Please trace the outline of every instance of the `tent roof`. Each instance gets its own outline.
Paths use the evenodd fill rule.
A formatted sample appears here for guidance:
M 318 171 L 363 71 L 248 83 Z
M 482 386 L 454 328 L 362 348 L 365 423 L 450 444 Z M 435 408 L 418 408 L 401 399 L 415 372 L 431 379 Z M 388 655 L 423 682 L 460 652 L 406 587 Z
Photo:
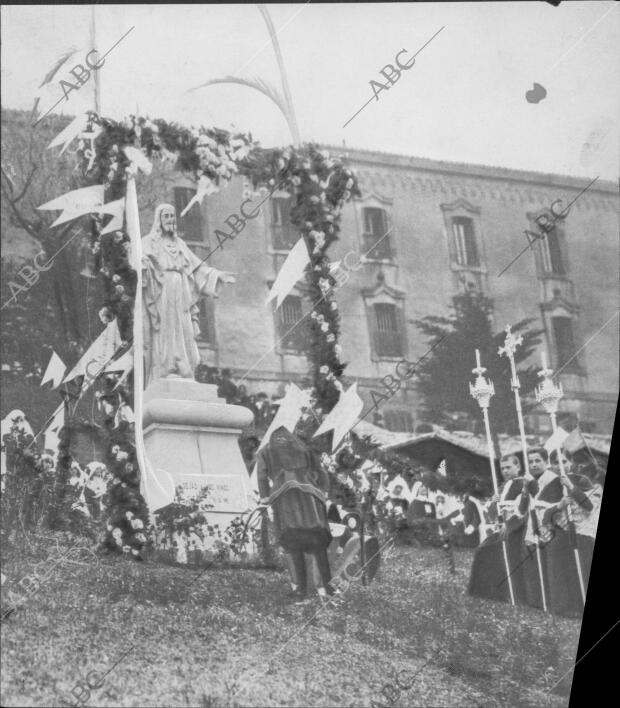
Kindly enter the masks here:
M 388 431 L 362 420 L 356 427 L 356 432 L 361 436 L 370 436 L 373 441 L 385 449 L 397 450 L 403 448 L 414 447 L 418 444 L 433 440 L 449 443 L 479 457 L 488 458 L 488 454 L 486 437 L 476 435 L 467 431 L 449 431 L 434 424 L 432 432 L 424 433 L 400 433 Z M 571 439 L 567 447 L 571 453 L 588 446 L 591 450 L 609 456 L 611 436 L 589 434 L 574 430 L 570 437 Z M 521 442 L 520 437 L 501 434 L 498 437 L 502 454 L 521 453 Z M 527 446 L 535 446 L 544 444 L 546 437 L 542 436 L 526 435 Z

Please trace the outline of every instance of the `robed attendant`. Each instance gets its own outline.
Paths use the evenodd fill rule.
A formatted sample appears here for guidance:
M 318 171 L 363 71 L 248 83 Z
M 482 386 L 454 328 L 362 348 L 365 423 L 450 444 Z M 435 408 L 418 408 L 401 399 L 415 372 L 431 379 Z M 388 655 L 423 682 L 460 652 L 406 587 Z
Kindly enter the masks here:
M 595 507 L 591 494 L 595 488 L 587 477 L 572 473 L 561 475 L 556 450 L 549 455 L 552 468 L 565 492 L 561 491 L 562 497 L 559 501 L 546 509 L 541 516 L 541 525 L 544 531 L 550 534 L 551 538 L 545 548 L 545 565 L 548 593 L 547 601 L 549 610 L 555 614 L 578 617 L 583 613 L 583 601 L 577 564 L 586 590 L 593 552 L 595 531 L 590 523 Z M 563 468 L 566 472 L 571 466 L 570 460 L 561 451 Z M 568 513 L 569 506 L 571 510 L 570 519 Z
M 471 570 L 468 590 L 471 595 L 499 601 L 510 602 L 510 592 L 509 579 L 512 586 L 515 603 L 525 603 L 525 595 L 521 550 L 526 524 L 525 514 L 520 511 L 519 504 L 525 481 L 521 474 L 520 460 L 515 455 L 505 455 L 500 462 L 501 473 L 504 481 L 488 507 L 488 515 L 490 520 L 498 524 L 499 528 L 485 539 L 476 550 Z M 504 554 L 504 545 L 506 550 L 506 558 Z
M 268 444 L 257 455 L 257 480 L 262 503 L 271 504 L 273 511 L 275 532 L 279 543 L 290 556 L 292 563 L 291 573 L 293 593 L 301 599 L 307 593 L 307 574 L 304 553 L 312 554 L 317 562 L 323 588 L 329 593 L 331 576 L 327 553 L 327 548 L 331 540 L 326 508 L 326 495 L 329 485 L 328 477 L 322 468 L 319 459 L 304 442 L 281 426 L 272 433 Z

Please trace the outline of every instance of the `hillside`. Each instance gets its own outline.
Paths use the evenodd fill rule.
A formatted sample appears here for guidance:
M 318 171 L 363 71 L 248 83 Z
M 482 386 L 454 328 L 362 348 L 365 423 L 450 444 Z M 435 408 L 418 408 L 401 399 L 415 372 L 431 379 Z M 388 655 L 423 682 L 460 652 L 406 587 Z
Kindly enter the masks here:
M 2 624 L 2 706 L 69 705 L 71 689 L 88 675 L 92 686 L 105 674 L 102 686 L 91 693 L 76 688 L 76 695 L 92 706 L 354 706 L 391 705 L 380 692 L 397 675 L 405 688 L 393 706 L 567 706 L 570 677 L 546 694 L 572 664 L 579 632 L 578 621 L 545 616 L 534 610 L 471 599 L 464 594 L 472 552 L 457 551 L 457 573 L 450 576 L 442 550 L 397 547 L 370 587 L 353 586 L 339 608 L 322 608 L 318 598 L 304 605 L 285 604 L 286 575 L 272 571 L 213 567 L 200 575 L 198 570 L 94 556 L 85 552 L 60 566 L 38 556 L 5 562 L 3 595 L 38 564 L 37 569 L 53 566 L 40 590 Z M 50 538 L 48 552 L 56 549 Z

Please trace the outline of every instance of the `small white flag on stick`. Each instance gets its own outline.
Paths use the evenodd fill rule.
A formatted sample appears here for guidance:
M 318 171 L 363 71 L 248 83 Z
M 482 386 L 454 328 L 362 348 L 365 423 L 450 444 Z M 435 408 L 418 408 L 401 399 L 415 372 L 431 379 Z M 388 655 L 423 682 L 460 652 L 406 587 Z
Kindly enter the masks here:
M 217 187 L 207 175 L 202 175 L 199 179 L 196 193 L 188 203 L 179 216 L 184 217 L 188 212 L 194 203 L 201 204 L 204 197 L 209 195 L 218 191 Z
M 333 429 L 332 451 L 336 449 L 342 439 L 355 424 L 363 407 L 363 402 L 357 392 L 357 383 L 353 383 L 347 391 L 341 394 L 338 402 L 326 417 L 314 435 L 315 437 L 328 431 Z
M 310 262 L 308 251 L 305 241 L 302 236 L 289 253 L 278 274 L 267 299 L 266 304 L 270 302 L 272 299 L 277 298 L 276 307 L 279 307 L 282 302 L 290 292 L 303 275 L 306 267 Z
M 42 386 L 51 380 L 53 389 L 57 388 L 62 383 L 62 379 L 66 371 L 67 367 L 55 351 L 52 351 L 52 355 L 49 362 L 40 384 Z
M 106 214 L 111 214 L 113 217 L 101 232 L 102 235 L 118 230 L 122 229 L 123 225 L 125 205 L 125 199 L 121 197 L 121 199 L 104 204 L 98 211 L 99 213 Z
M 38 207 L 41 210 L 63 210 L 63 212 L 50 227 L 53 227 L 65 223 L 78 217 L 86 214 L 99 212 L 104 202 L 104 185 L 93 185 L 88 187 L 71 191 Z
M 558 426 L 557 430 L 551 435 L 544 445 L 545 450 L 549 453 L 558 448 L 561 448 L 565 441 L 569 437 L 569 433 L 565 430 L 562 427 Z
M 273 419 L 263 437 L 258 450 L 268 443 L 272 433 L 278 428 L 283 426 L 292 433 L 301 415 L 302 407 L 308 407 L 310 403 L 310 391 L 302 391 L 292 382 L 287 385 L 285 396 L 281 399 L 279 407 Z
M 88 125 L 88 115 L 85 113 L 79 115 L 57 135 L 47 147 L 47 149 L 61 145 L 63 145 L 60 156 L 76 137 L 92 140 L 98 136 L 102 129 L 101 127 L 93 124 L 93 128 L 92 132 L 86 132 Z
M 106 327 L 103 331 L 91 345 L 67 376 L 64 378 L 63 383 L 74 379 L 79 376 L 85 376 L 82 390 L 86 390 L 93 381 L 96 376 L 100 374 L 105 366 L 120 347 L 121 340 L 116 319 L 108 323 Z

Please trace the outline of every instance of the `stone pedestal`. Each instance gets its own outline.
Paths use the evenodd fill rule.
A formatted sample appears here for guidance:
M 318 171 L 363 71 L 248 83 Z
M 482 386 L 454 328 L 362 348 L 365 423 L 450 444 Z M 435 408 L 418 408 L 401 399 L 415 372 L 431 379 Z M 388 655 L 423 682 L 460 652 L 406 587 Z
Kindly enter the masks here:
M 237 441 L 242 429 L 252 422 L 252 412 L 247 408 L 228 404 L 217 396 L 217 386 L 179 378 L 158 379 L 148 386 L 144 393 L 143 429 L 146 454 L 154 470 L 165 470 L 170 474 L 176 487 L 182 486 L 185 499 L 195 498 L 206 485 L 211 489 L 207 500 L 214 507 L 206 513 L 211 524 L 218 524 L 222 533 L 233 518 L 256 505 L 249 476 Z

